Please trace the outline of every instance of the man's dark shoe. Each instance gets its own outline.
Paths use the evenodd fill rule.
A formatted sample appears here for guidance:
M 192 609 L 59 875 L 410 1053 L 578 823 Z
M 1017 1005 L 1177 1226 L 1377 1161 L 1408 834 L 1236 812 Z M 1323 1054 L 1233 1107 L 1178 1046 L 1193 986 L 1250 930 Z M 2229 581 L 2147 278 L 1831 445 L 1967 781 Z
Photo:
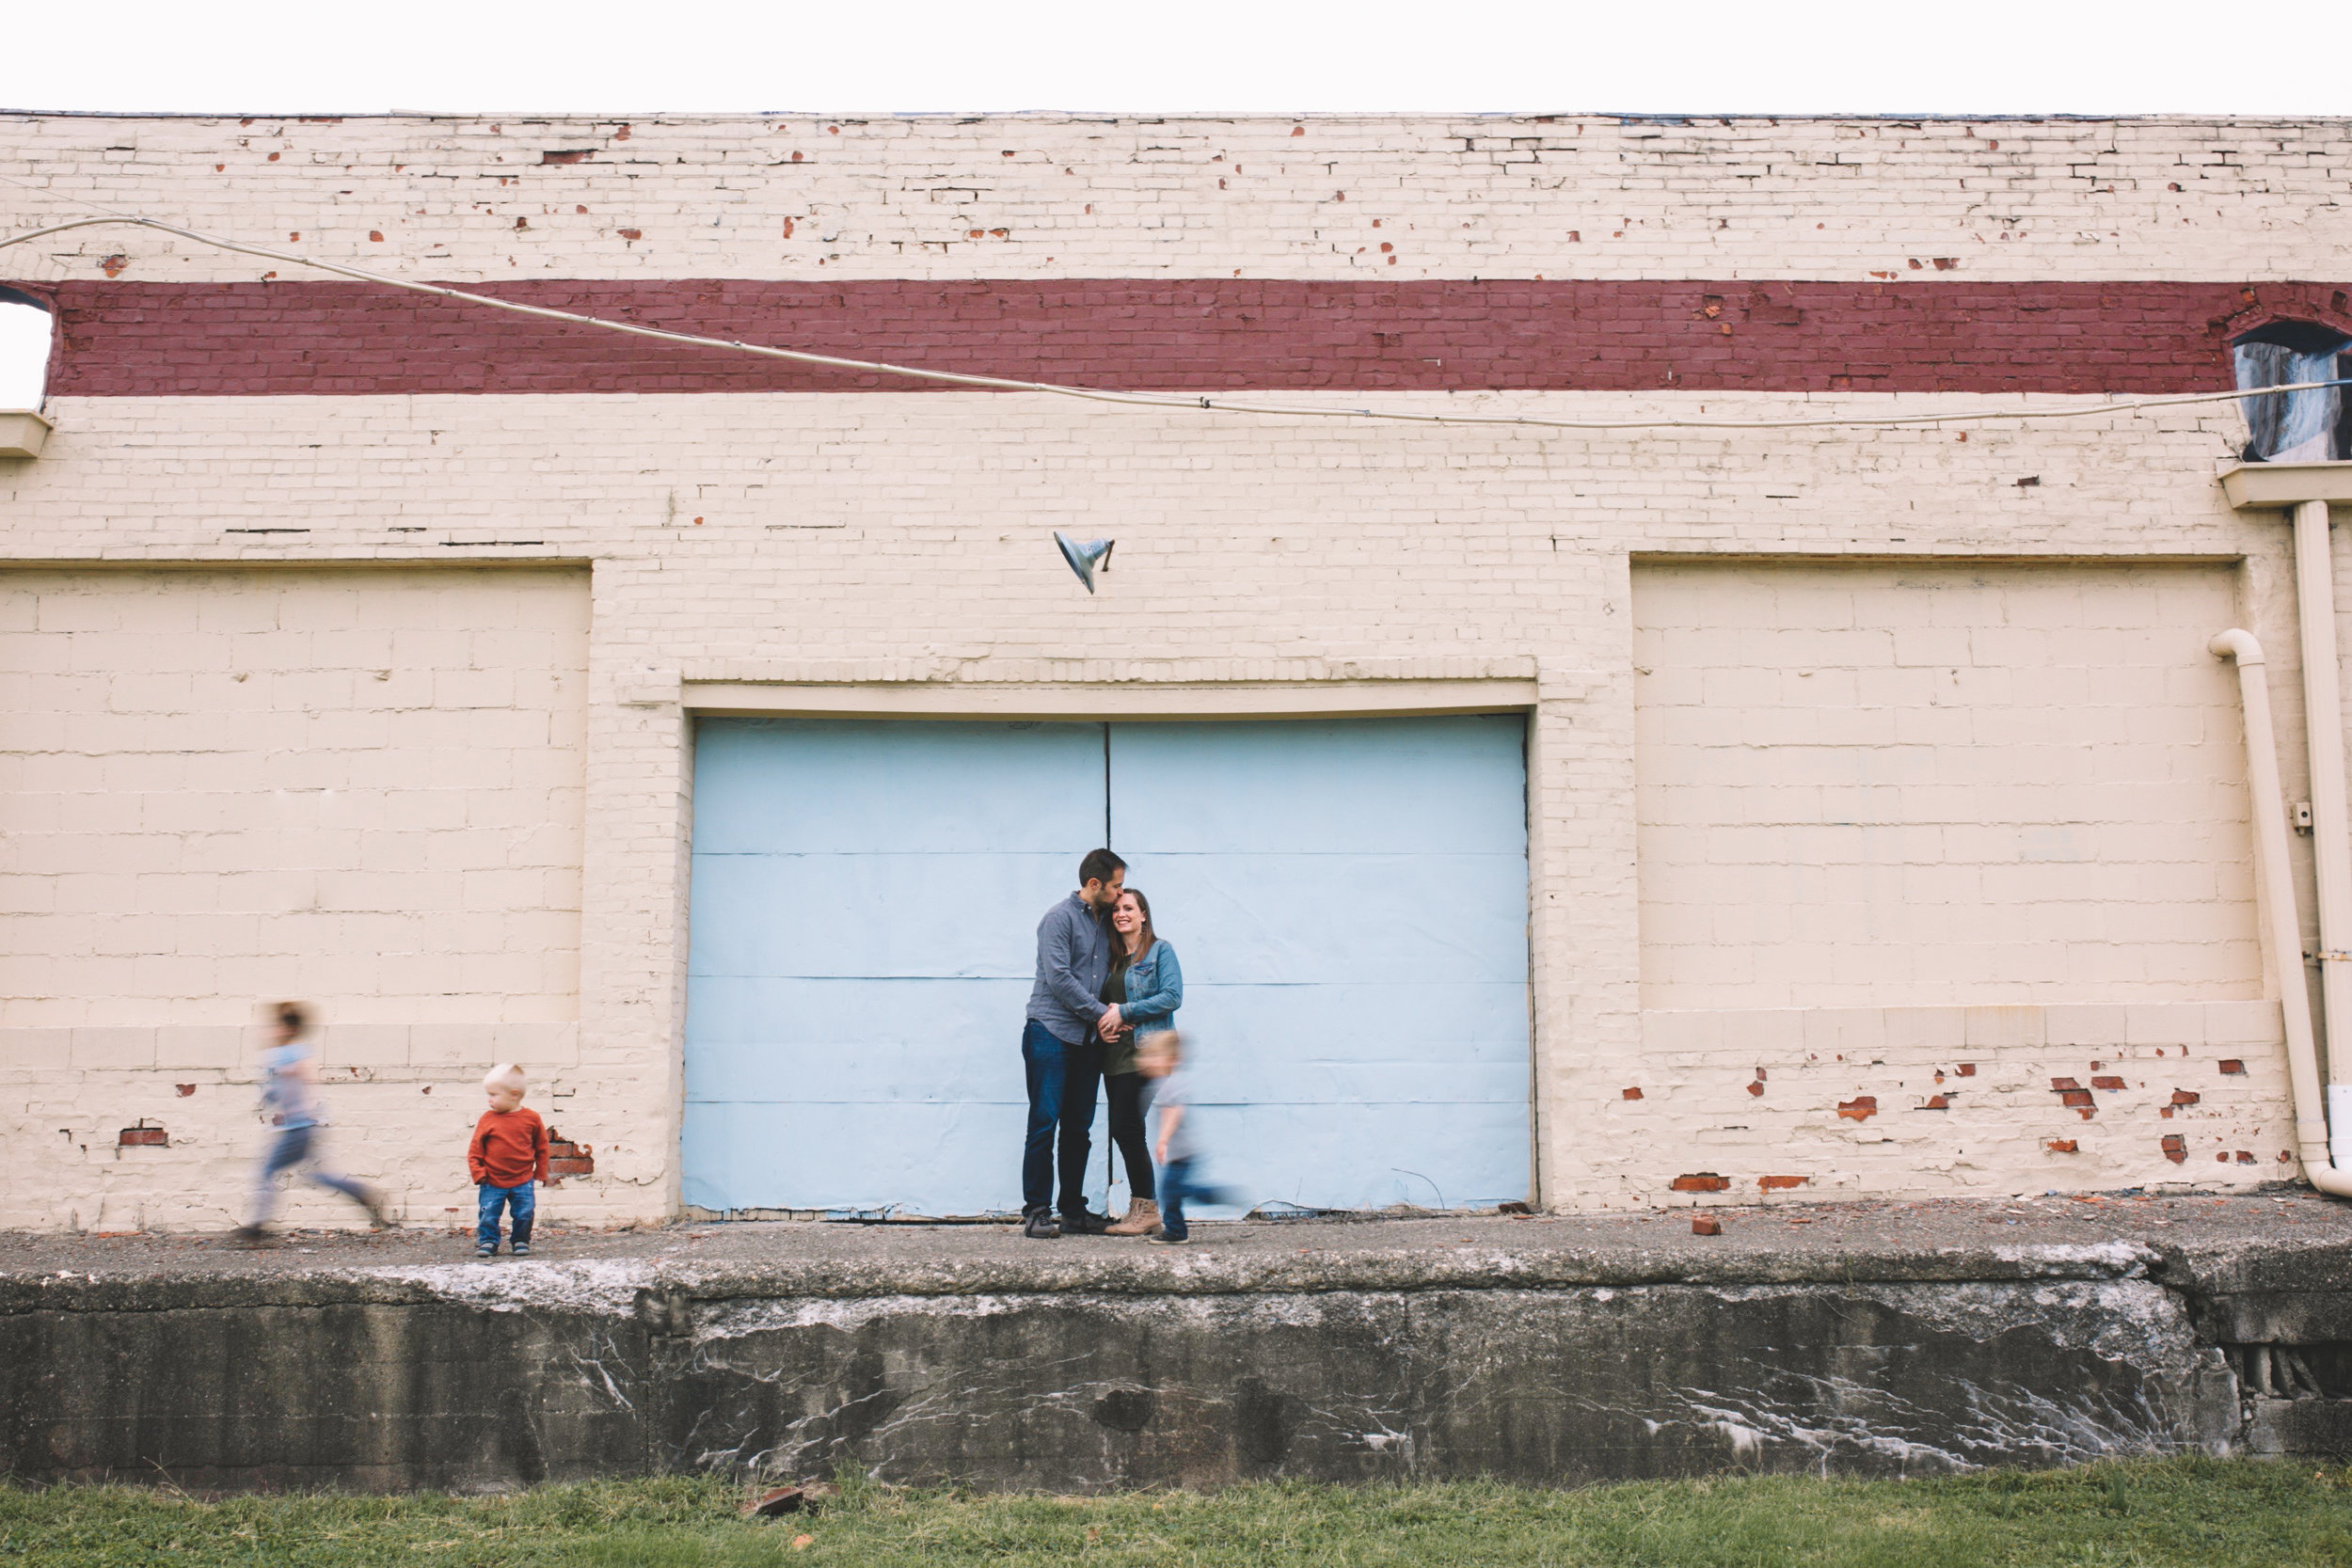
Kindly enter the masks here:
M 231 1234 L 232 1240 L 240 1245 L 256 1246 L 267 1244 L 271 1241 L 270 1233 L 261 1226 L 246 1225 L 237 1227 Z
M 1025 1239 L 1057 1239 L 1061 1233 L 1060 1227 L 1049 1212 L 1039 1211 L 1029 1214 L 1025 1220 L 1023 1233 Z
M 1063 1234 L 1078 1235 L 1099 1235 L 1106 1232 L 1112 1223 L 1109 1217 L 1083 1209 L 1062 1214 L 1060 1225 Z

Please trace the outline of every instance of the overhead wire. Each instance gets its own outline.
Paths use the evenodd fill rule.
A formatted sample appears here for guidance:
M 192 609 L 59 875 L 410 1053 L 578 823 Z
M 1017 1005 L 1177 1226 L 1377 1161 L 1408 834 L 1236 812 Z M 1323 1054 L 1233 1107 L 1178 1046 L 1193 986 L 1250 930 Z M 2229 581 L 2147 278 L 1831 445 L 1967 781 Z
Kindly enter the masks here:
M 674 330 L 535 305 L 402 277 L 217 236 L 148 217 L 103 209 L 108 215 L 74 219 L 0 239 L 0 250 L 87 227 L 131 226 L 152 230 L 219 249 L 389 288 L 525 316 L 688 346 L 744 354 L 808 366 L 1001 391 L 1025 392 L 1127 407 L 1197 411 L 1275 418 L 1359 420 L 1448 426 L 1511 427 L 1575 432 L 1724 431 L 1931 427 L 1960 423 L 2108 417 L 2352 385 L 2352 378 L 2291 384 L 2277 387 L 2051 406 L 1951 409 L 1892 415 L 1749 420 L 1696 418 L 1573 419 L 1529 415 L 1442 413 L 1406 409 L 1291 404 L 1191 394 L 1131 391 L 970 373 L 822 354 Z M 0 180 L 34 191 L 41 188 L 1 175 Z

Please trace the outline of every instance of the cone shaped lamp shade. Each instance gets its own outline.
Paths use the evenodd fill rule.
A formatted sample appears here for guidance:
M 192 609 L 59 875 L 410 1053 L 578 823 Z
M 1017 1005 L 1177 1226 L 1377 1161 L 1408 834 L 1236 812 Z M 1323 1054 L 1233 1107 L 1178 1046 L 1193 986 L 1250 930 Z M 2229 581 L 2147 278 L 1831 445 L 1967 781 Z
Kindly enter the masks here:
M 1080 543 L 1057 530 L 1054 536 L 1064 559 L 1091 594 L 1095 591 L 1095 576 L 1098 571 L 1106 571 L 1108 559 L 1116 541 L 1104 539 Z

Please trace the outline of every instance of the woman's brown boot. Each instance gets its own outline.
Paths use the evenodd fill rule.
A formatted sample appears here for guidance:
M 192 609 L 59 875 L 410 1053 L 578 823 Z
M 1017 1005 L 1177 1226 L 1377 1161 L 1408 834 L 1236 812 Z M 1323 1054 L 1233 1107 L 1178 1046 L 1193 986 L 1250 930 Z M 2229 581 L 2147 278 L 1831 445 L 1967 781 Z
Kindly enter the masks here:
M 1154 1200 L 1133 1198 L 1125 1214 L 1120 1220 L 1108 1227 L 1105 1234 L 1115 1236 L 1145 1235 L 1157 1228 L 1159 1223 L 1157 1204 Z

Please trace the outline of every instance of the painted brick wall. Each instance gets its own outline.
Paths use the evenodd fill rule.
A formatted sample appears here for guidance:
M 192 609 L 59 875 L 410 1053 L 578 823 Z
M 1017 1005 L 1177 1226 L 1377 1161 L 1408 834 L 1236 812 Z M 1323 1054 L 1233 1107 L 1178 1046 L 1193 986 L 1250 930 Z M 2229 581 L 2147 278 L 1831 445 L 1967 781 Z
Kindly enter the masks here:
M 2208 1000 L 2259 997 L 2263 990 L 2235 678 L 2196 634 L 2236 622 L 2233 573 L 2224 567 L 1770 565 L 1641 567 L 1634 576 L 1644 1006 L 1655 1010 Z
M 29 571 L 0 574 L 0 664 L 8 715 L 0 754 L 9 783 L 0 867 L 8 938 L 0 976 L 7 1102 L 0 1109 L 8 1168 L 0 1224 L 224 1218 L 255 1138 L 252 1015 L 262 999 L 308 998 L 323 1008 L 328 1099 L 341 1108 L 347 1082 L 370 1085 L 338 1152 L 406 1202 L 465 1182 L 437 1143 L 460 1148 L 478 1098 L 469 1082 L 501 1058 L 525 1061 L 550 1090 L 577 1067 L 587 610 L 586 575 L 576 570 L 364 570 Z M 169 1147 L 120 1146 L 122 1126 L 164 1127 Z
M 2283 279 L 2338 277 L 2352 231 L 2352 126 L 2342 120 L 2205 119 L 1921 121 L 1573 117 L 1087 118 L 1044 115 L 976 119 L 376 119 L 340 120 L 6 117 L 0 119 L 0 171 L 45 191 L 9 199 L 14 227 L 87 202 L 293 248 L 313 246 L 351 264 L 453 281 L 523 277 L 1442 277 Z M 257 278 L 270 263 L 191 251 L 183 242 L 99 230 L 58 237 L 41 251 L 55 276 L 97 276 L 100 260 L 121 254 L 126 277 Z
M 1539 1139 L 1548 1202 L 1591 1207 L 1763 1196 L 2031 1191 L 2152 1180 L 2242 1184 L 2274 1174 L 2285 1103 L 2275 1017 L 2249 958 L 2244 891 L 2221 863 L 2244 800 L 2217 774 L 2211 897 L 2153 896 L 2139 912 L 2182 911 L 2210 977 L 2015 1003 L 2010 975 L 1979 966 L 1931 997 L 1724 994 L 1644 1010 L 1635 562 L 1755 557 L 1995 562 L 1984 603 L 2083 601 L 2084 564 L 2199 561 L 2191 601 L 2132 612 L 2169 674 L 2226 693 L 2225 672 L 2197 662 L 2223 603 L 2269 647 L 2288 791 L 2304 793 L 2291 576 L 2277 518 L 2227 511 L 2212 473 L 2244 438 L 2232 407 L 1947 429 L 1559 435 L 1100 409 L 1021 395 L 689 392 L 156 396 L 124 385 L 52 401 L 57 430 L 39 462 L 0 465 L 0 558 L 48 573 L 59 562 L 236 568 L 217 592 L 234 605 L 291 565 L 453 572 L 481 562 L 589 563 L 581 741 L 578 1023 L 541 1110 L 597 1151 L 598 1174 L 549 1200 L 558 1218 L 618 1221 L 660 1214 L 673 1198 L 689 733 L 695 683 L 770 681 L 944 707 L 1020 681 L 1122 700 L 1157 683 L 1534 677 L 1531 795 Z M 317 124 L 20 119 L 0 123 L 0 170 L 80 197 L 449 278 L 1362 277 L 1777 278 L 2210 282 L 2331 277 L 2344 243 L 2344 127 L 2185 123 L 1650 125 L 1565 120 L 1513 140 L 1506 121 L 1286 121 L 700 122 L 533 125 L 409 120 Z M 199 1170 L 111 1144 L 114 1130 L 216 1101 L 161 1064 L 18 1083 L 9 1151 L 76 1150 L 23 1224 L 218 1223 L 255 1128 L 224 1119 Z M 473 1062 L 363 1063 L 364 1027 L 428 1035 L 429 995 L 405 991 L 372 1020 L 326 994 L 340 1149 L 427 1217 L 451 1197 L 433 1172 L 470 1119 Z M 1298 391 L 1308 401 L 1580 417 L 1864 414 L 1983 405 L 1994 394 L 1815 392 L 1794 386 L 1726 390 Z M 196 255 L 180 242 L 93 230 L 48 242 L 11 277 L 150 283 L 256 281 L 270 264 Z M 124 1028 L 236 1031 L 260 997 L 227 982 Z M 1052 528 L 1121 541 L 1101 596 L 1079 591 L 1050 546 Z M 2191 697 L 2209 727 L 2182 755 L 2220 769 L 2234 740 L 2221 698 Z M 1991 795 L 1951 818 L 2015 831 L 2021 815 Z M 47 196 L 12 204 L 9 225 L 40 222 Z M 2056 1078 L 2094 1095 L 2086 1121 Z M 93 913 L 145 918 L 120 896 Z M 1674 1185 L 1712 1171 L 1721 1193 Z

